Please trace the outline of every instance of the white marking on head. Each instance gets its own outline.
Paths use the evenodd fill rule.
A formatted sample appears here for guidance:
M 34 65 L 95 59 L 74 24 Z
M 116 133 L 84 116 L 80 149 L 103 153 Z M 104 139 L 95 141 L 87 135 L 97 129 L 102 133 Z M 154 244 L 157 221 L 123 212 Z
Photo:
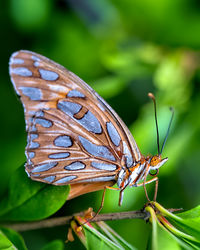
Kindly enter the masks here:
M 165 158 L 161 160 L 158 164 L 154 166 L 150 166 L 150 170 L 154 170 L 158 169 L 168 161 L 168 158 Z

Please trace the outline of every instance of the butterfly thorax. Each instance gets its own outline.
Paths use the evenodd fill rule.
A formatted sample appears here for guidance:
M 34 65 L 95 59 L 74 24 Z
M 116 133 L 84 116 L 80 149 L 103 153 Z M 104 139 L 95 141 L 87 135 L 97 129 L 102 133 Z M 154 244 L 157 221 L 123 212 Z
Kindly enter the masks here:
M 124 167 L 122 167 L 118 175 L 117 184 L 120 189 L 123 190 L 128 186 L 137 186 L 138 182 L 142 181 L 147 174 L 148 176 L 149 171 L 151 170 L 155 170 L 161 167 L 168 159 L 166 158 L 162 159 L 160 154 L 155 156 L 151 156 L 143 157 L 138 162 L 134 162 L 134 163 L 130 168 Z
M 134 162 L 134 163 L 130 168 L 124 167 L 122 167 L 120 171 L 118 176 L 117 183 L 118 186 L 121 190 L 126 188 L 126 187 L 130 185 L 132 186 L 136 185 L 136 183 L 140 180 L 141 180 L 144 175 L 146 167 L 150 163 L 144 158 L 138 162 Z

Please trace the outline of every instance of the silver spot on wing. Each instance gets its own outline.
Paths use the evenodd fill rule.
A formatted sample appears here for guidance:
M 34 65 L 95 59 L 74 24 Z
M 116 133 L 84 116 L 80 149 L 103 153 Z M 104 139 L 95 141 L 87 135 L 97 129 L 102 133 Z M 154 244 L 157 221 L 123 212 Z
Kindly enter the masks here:
M 36 67 L 39 67 L 40 63 L 37 61 L 36 61 L 32 64 Z
M 67 181 L 68 182 L 78 177 L 74 175 L 70 176 L 68 176 L 60 179 L 55 182 L 55 184 L 61 184 L 66 183 L 67 185 Z
M 48 128 L 52 126 L 54 124 L 49 120 L 41 118 L 36 118 L 35 123 L 40 125 L 45 128 Z
M 44 116 L 44 112 L 41 110 L 38 111 L 34 112 L 36 111 L 32 111 L 34 113 L 32 115 L 36 114 L 34 115 L 38 117 L 43 117 Z M 31 111 L 29 111 L 29 115 L 30 113 Z
M 81 182 L 104 182 L 108 181 L 115 180 L 115 175 L 111 176 L 98 177 L 89 179 L 85 179 L 82 181 L 78 181 Z
M 120 137 L 118 132 L 115 127 L 111 122 L 107 122 L 106 124 L 108 133 L 111 140 L 115 146 L 119 146 L 121 138 Z
M 78 97 L 83 98 L 86 96 L 84 94 L 79 91 L 74 89 L 74 90 L 69 91 L 67 95 L 67 97 Z
M 65 135 L 61 136 L 58 136 L 54 141 L 54 145 L 60 147 L 68 148 L 68 147 L 72 146 L 72 141 L 70 137 Z
M 91 132 L 96 133 L 101 133 L 102 131 L 102 129 L 100 123 L 96 117 L 89 111 L 80 119 L 76 119 L 76 121 L 86 129 Z M 82 107 L 81 105 L 76 103 L 63 100 L 62 100 L 57 104 L 58 108 L 66 114 L 75 119 L 73 116 L 74 115 L 78 113 L 81 109 Z
M 35 157 L 35 152 L 28 152 L 28 157 L 31 159 Z
M 35 157 L 35 152 L 29 152 L 25 151 L 25 153 L 27 160 L 27 164 L 30 164 L 28 165 L 32 164 L 32 163 L 31 159 Z
M 125 156 L 126 160 L 126 164 L 128 168 L 132 166 L 133 164 L 133 158 L 131 152 L 130 152 L 128 147 L 125 141 L 123 141 L 123 153 Z
M 13 58 L 11 57 L 9 64 L 23 64 L 24 62 L 24 60 L 19 58 Z
M 48 70 L 43 69 L 39 69 L 40 74 L 42 79 L 44 80 L 53 81 L 57 80 L 59 77 L 59 76 L 56 72 Z
M 80 124 L 89 131 L 95 133 L 102 133 L 102 129 L 100 123 L 96 117 L 89 111 L 83 116 L 84 117 L 80 119 L 76 119 L 79 124 Z
M 35 67 L 38 67 L 40 65 L 39 61 L 41 60 L 39 58 L 33 55 L 32 56 L 33 61 L 34 59 L 34 63 L 33 63 Z
M 35 61 L 40 61 L 40 60 L 37 56 L 33 55 L 32 54 L 32 59 Z
M 12 68 L 11 71 L 11 73 L 21 76 L 27 77 L 32 76 L 32 72 L 28 69 L 24 67 L 15 67 L 17 68 Z
M 82 106 L 76 103 L 66 101 L 62 100 L 60 102 L 59 100 L 58 106 L 57 104 L 58 109 L 62 111 L 71 117 L 73 117 L 73 115 L 79 112 L 82 107 Z
M 45 164 L 39 165 L 32 170 L 31 172 L 34 173 L 46 171 L 54 167 L 59 163 L 56 162 L 50 162 Z
M 28 136 L 27 140 L 28 138 L 28 145 L 26 145 L 30 148 L 34 149 L 39 147 L 40 146 L 38 142 L 36 142 L 32 141 L 38 138 L 38 135 L 36 134 L 30 134 L 30 136 Z
M 107 147 L 103 146 L 96 145 L 91 142 L 83 137 L 81 136 L 79 136 L 79 138 L 80 142 L 86 151 L 94 156 L 104 158 L 109 160 L 116 161 L 115 157 L 113 155 L 109 150 Z
M 104 163 L 100 162 L 92 162 L 91 165 L 93 167 L 100 170 L 113 171 L 117 169 L 117 166 L 113 164 Z
M 42 179 L 46 181 L 48 182 L 52 182 L 51 183 L 54 181 L 55 177 L 55 176 L 49 176 Z
M 64 167 L 64 169 L 69 170 L 80 170 L 85 168 L 85 164 L 81 162 L 77 161 L 78 162 L 74 162 Z
M 61 152 L 63 153 L 56 153 L 48 155 L 49 158 L 52 159 L 60 159 L 69 157 L 70 153 L 66 152 Z
M 40 89 L 32 87 L 20 87 L 18 88 L 22 91 L 23 95 L 24 95 L 30 98 L 30 100 L 32 100 L 37 101 L 42 99 L 42 93 Z

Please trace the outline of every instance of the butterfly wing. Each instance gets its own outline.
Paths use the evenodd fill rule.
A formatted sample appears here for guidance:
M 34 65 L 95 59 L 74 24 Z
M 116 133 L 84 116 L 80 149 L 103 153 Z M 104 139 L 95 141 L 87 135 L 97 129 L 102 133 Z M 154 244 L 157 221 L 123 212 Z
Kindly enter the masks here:
M 71 184 L 70 192 L 67 198 L 67 200 L 69 200 L 81 195 L 84 195 L 82 194 L 93 192 L 104 189 L 104 187 L 109 186 L 113 186 L 115 183 L 115 181 L 107 181 L 105 182 L 99 182 L 87 183 L 83 183 Z
M 140 160 L 141 156 L 140 152 L 130 132 L 116 113 L 97 93 L 78 77 L 58 64 L 38 54 L 28 51 L 20 51 L 13 54 L 10 59 L 10 75 L 16 92 L 20 97 L 24 107 L 26 124 L 26 129 L 28 133 L 28 140 L 26 150 L 27 161 L 26 166 L 26 170 L 28 174 L 32 179 L 57 185 L 61 185 L 83 183 L 87 183 L 91 185 L 94 183 L 105 183 L 117 181 L 117 175 L 122 165 L 129 167 L 136 161 Z

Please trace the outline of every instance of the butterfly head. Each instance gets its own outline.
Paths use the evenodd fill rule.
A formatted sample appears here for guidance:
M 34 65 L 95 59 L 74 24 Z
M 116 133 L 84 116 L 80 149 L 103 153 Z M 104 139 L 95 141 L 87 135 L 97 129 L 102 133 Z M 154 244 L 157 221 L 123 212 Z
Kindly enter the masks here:
M 120 189 L 123 190 L 128 186 L 137 186 L 139 182 L 145 178 L 149 174 L 148 173 L 153 176 L 157 175 L 158 171 L 158 169 L 169 159 L 167 158 L 162 159 L 160 154 L 153 156 L 142 157 L 140 161 L 134 164 L 133 165 L 133 166 L 129 168 L 125 167 L 122 167 L 118 175 L 118 178 L 117 183 Z
M 162 155 L 156 155 L 150 158 L 150 163 L 149 161 L 150 166 L 149 170 L 157 170 L 169 159 L 167 158 L 162 159 L 161 156 Z
M 158 126 L 157 116 L 157 112 L 155 96 L 151 93 L 148 94 L 148 95 L 153 101 L 154 105 L 156 130 L 157 136 L 157 140 L 158 154 L 154 156 L 149 158 L 147 156 L 146 160 L 149 164 L 149 171 L 154 170 L 158 170 L 168 159 L 169 158 L 166 158 L 162 159 L 161 156 L 162 153 L 167 139 L 169 134 L 170 129 L 172 122 L 174 114 L 174 111 L 172 107 L 170 107 L 170 109 L 172 113 L 170 121 L 168 127 L 167 132 L 162 145 L 162 148 L 160 149 L 159 131 Z M 157 173 L 159 171 L 155 172 Z

